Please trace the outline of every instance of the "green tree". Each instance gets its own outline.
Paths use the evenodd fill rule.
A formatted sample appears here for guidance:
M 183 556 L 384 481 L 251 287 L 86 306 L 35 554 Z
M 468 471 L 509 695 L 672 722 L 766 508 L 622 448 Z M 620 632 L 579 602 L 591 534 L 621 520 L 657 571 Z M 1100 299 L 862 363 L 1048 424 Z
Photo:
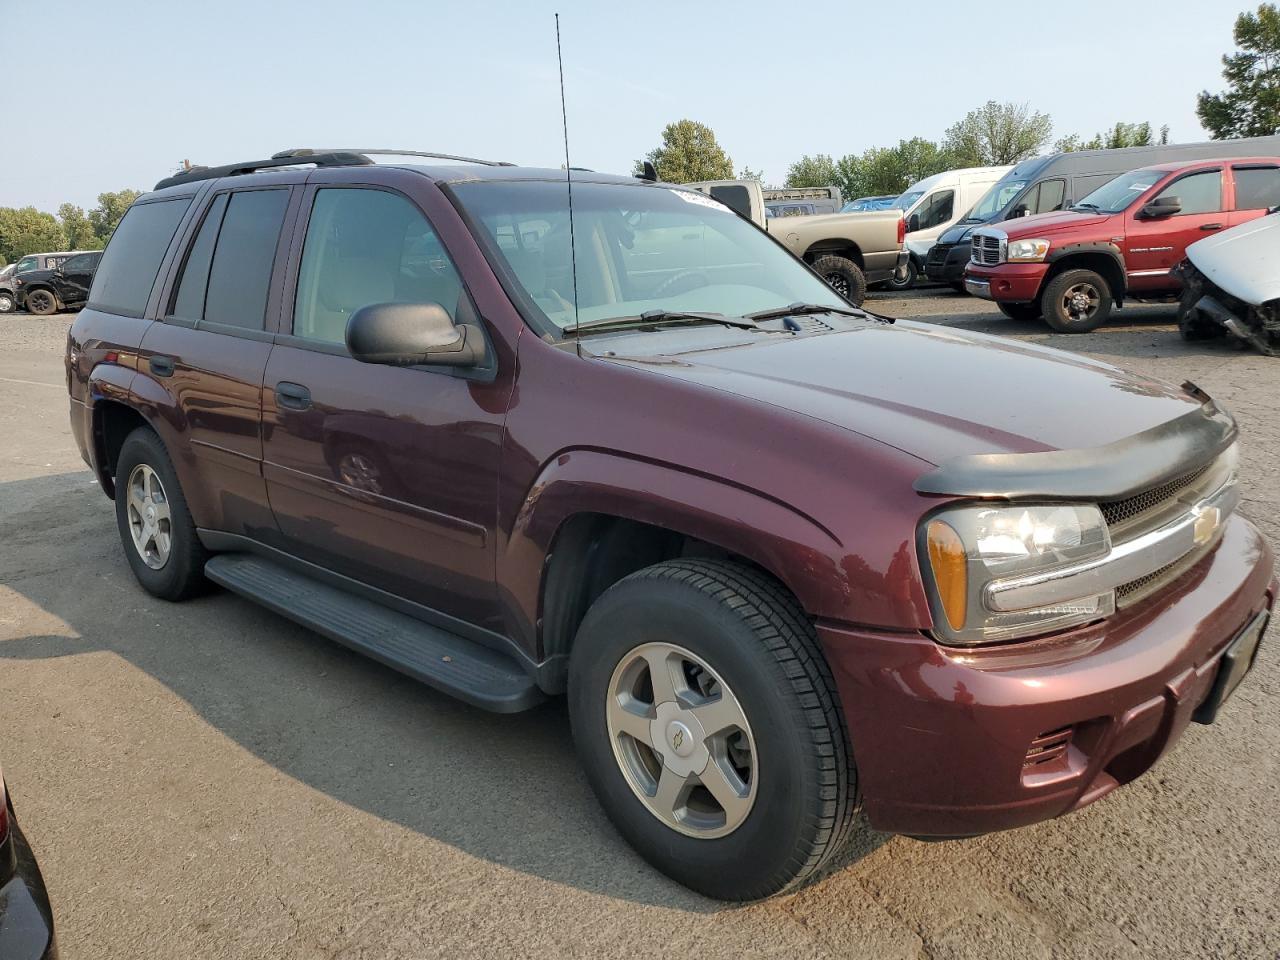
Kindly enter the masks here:
M 1052 128 L 1051 117 L 1031 110 L 1027 104 L 989 102 L 972 112 L 946 130 L 942 146 L 953 158 L 958 167 L 1012 164 L 1034 155 L 1049 142 Z
M 31 253 L 66 249 L 67 241 L 61 225 L 53 215 L 28 206 L 23 208 L 0 208 L 0 261 L 11 262 Z
M 846 155 L 836 163 L 835 182 L 841 187 L 842 195 L 850 199 L 860 196 L 899 194 L 916 181 L 957 166 L 955 158 L 936 143 L 917 137 L 910 140 L 903 140 L 893 147 L 868 149 L 861 155 Z
M 837 183 L 836 164 L 829 155 L 817 154 L 813 156 L 805 155 L 789 166 L 785 183 L 786 187 L 825 187 Z
M 1055 142 L 1055 149 L 1060 152 L 1068 152 L 1084 150 L 1113 149 L 1151 145 L 1155 142 L 1150 122 L 1133 123 L 1117 122 L 1108 132 L 1096 134 L 1092 139 L 1085 141 L 1076 133 Z M 1168 142 L 1168 129 L 1167 124 L 1160 129 L 1160 143 L 1164 144 Z
M 93 226 L 82 208 L 70 203 L 64 203 L 59 207 L 57 215 L 62 227 L 68 249 L 102 249 L 104 243 L 94 232 Z
M 737 180 L 754 180 L 763 183 L 764 177 L 763 172 L 753 170 L 749 167 L 744 166 L 737 174 Z
M 1222 56 L 1223 75 L 1228 89 L 1219 95 L 1204 91 L 1197 96 L 1197 116 L 1214 139 L 1273 135 L 1280 131 L 1280 11 L 1274 3 L 1262 3 L 1255 12 L 1243 12 L 1236 18 L 1233 36 L 1238 52 Z
M 138 190 L 125 189 L 120 191 L 103 193 L 98 196 L 98 206 L 88 213 L 88 219 L 92 227 L 93 233 L 103 247 L 129 207 L 141 194 Z
M 729 180 L 734 178 L 734 169 L 731 159 L 718 143 L 711 128 L 694 120 L 683 119 L 665 126 L 662 135 L 662 145 L 649 152 L 645 158 L 654 164 L 662 180 L 672 183 L 682 183 L 710 180 Z M 636 161 L 634 172 L 638 175 L 643 171 L 643 161 Z

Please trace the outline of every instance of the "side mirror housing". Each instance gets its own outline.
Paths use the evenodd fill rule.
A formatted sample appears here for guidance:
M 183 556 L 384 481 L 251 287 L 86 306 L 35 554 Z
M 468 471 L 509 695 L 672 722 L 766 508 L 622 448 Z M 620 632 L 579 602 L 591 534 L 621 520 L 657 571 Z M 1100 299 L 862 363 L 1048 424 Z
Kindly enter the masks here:
M 1019 218 L 1027 216 L 1029 213 L 1029 208 L 1024 204 L 1018 204 L 1012 211 L 1012 218 Z
M 474 366 L 482 362 L 485 355 L 484 335 L 478 328 L 468 324 L 456 325 L 446 310 L 438 302 L 420 303 L 379 303 L 366 305 L 356 310 L 348 320 L 345 336 L 347 347 L 353 357 L 361 362 L 403 366 L 419 365 Z
M 907 219 L 906 230 L 908 232 L 917 232 L 920 228 L 920 223 L 919 214 L 914 213 Z
M 1140 214 L 1142 218 L 1161 218 L 1175 215 L 1181 212 L 1180 198 L 1175 196 L 1156 198 L 1145 204 L 1141 209 Z

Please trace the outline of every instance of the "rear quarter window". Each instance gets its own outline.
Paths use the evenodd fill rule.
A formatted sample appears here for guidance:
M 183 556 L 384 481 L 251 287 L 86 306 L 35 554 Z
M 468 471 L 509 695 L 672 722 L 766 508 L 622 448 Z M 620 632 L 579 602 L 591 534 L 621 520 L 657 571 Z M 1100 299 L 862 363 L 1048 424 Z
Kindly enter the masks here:
M 191 201 L 188 197 L 137 204 L 130 208 L 116 230 L 101 259 L 90 293 L 89 304 L 96 309 L 128 316 L 142 316 L 160 268 L 161 262 L 179 224 Z

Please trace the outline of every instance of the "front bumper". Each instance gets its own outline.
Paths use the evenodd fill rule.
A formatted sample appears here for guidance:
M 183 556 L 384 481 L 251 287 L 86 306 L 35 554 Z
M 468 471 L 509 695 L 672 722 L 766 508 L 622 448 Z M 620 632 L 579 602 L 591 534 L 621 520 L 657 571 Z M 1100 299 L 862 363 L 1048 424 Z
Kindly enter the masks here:
M 989 300 L 1012 303 L 1030 303 L 1038 297 L 1048 266 L 1044 263 L 1006 263 L 995 266 L 983 266 L 970 262 L 965 266 L 964 277 L 966 291 Z
M 11 827 L 9 836 L 0 847 L 0 863 L 5 864 L 5 876 L 14 871 L 9 881 L 0 887 L 0 957 L 4 960 L 56 960 L 57 954 L 52 914 L 44 882 L 33 854 L 10 810 Z
M 1245 626 L 1270 607 L 1279 585 L 1271 577 L 1272 551 L 1256 528 L 1241 517 L 1232 517 L 1217 548 L 1159 593 L 1100 624 L 1040 640 L 969 649 L 943 647 L 919 633 L 875 633 L 821 624 L 818 630 L 846 712 L 867 817 L 876 829 L 922 836 L 963 836 L 1022 826 L 1076 810 L 1145 772 L 1174 743 L 1212 690 L 1224 650 Z

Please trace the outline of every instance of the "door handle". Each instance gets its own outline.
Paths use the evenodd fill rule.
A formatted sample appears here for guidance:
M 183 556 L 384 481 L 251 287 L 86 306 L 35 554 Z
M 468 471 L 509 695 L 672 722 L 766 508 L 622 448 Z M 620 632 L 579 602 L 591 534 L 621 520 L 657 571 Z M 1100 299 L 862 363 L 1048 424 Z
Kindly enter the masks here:
M 151 372 L 155 375 L 161 377 L 168 377 L 173 375 L 175 371 L 175 358 L 169 356 L 159 355 L 152 355 L 149 360 L 149 367 Z
M 1224 224 L 1218 223 L 1201 224 L 1199 229 L 1203 231 L 1210 231 L 1222 229 L 1223 225 Z
M 277 403 L 281 406 L 299 410 L 308 409 L 311 405 L 311 395 L 309 389 L 302 385 L 286 381 L 278 383 L 275 388 Z

